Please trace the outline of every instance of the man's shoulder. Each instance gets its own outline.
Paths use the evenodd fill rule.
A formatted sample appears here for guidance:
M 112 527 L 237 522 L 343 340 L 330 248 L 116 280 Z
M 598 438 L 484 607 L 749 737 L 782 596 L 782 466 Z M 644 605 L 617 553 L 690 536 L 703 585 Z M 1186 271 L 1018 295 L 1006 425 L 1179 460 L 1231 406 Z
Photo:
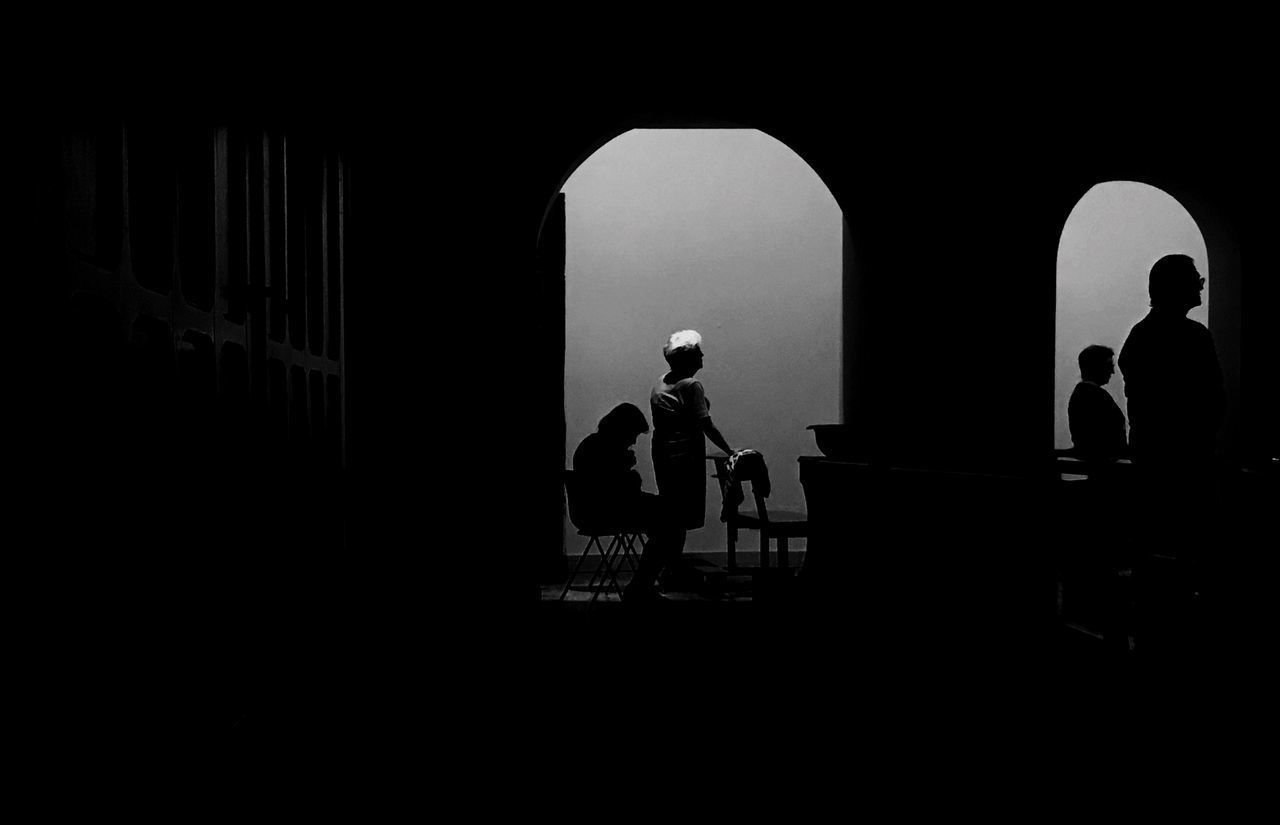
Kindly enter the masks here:
M 1103 395 L 1110 399 L 1110 394 L 1102 387 L 1096 384 L 1086 381 L 1080 381 L 1073 390 L 1071 398 L 1078 401 L 1103 400 Z
M 1181 322 L 1198 323 L 1186 318 L 1171 319 L 1150 312 L 1132 326 L 1121 348 L 1121 357 L 1132 354 L 1135 349 L 1148 350 L 1153 347 L 1161 347 L 1161 342 L 1176 338 L 1183 334 Z
M 1156 322 L 1153 318 L 1152 314 L 1148 313 L 1131 327 L 1128 338 L 1132 338 L 1135 334 L 1140 335 L 1144 334 L 1152 330 Z
M 1139 343 L 1147 333 L 1149 324 L 1149 315 L 1136 322 L 1129 330 L 1122 344 L 1118 357 L 1123 358 L 1133 350 L 1136 345 L 1140 345 Z
M 1197 320 L 1185 316 L 1182 320 L 1181 328 L 1186 331 L 1187 335 L 1196 337 L 1202 339 L 1211 339 L 1211 332 L 1205 324 Z

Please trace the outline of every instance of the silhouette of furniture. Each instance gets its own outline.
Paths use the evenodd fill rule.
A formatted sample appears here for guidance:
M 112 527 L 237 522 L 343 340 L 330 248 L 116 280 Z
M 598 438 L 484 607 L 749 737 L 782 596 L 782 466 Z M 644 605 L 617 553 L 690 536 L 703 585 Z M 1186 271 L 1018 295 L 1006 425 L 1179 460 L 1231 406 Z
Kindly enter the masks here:
M 760 537 L 760 563 L 759 570 L 769 569 L 769 544 L 771 540 L 777 543 L 779 570 L 789 570 L 788 552 L 790 539 L 808 537 L 808 522 L 806 513 L 786 510 L 777 510 L 770 512 L 763 496 L 754 481 L 747 479 L 732 479 L 728 467 L 728 456 L 708 456 L 714 462 L 716 473 L 712 476 L 719 481 L 722 503 L 728 511 L 726 519 L 728 566 L 730 572 L 751 568 L 738 568 L 736 557 L 738 531 L 742 529 L 759 531 Z M 738 507 L 730 504 L 731 487 L 735 484 L 751 484 L 751 491 L 756 507 L 756 516 L 740 512 Z
M 559 600 L 563 601 L 570 590 L 582 566 L 594 547 L 598 554 L 599 562 L 583 590 L 593 592 L 590 602 L 595 602 L 602 591 L 608 590 L 607 581 L 621 598 L 622 590 L 616 579 L 623 560 L 629 565 L 633 574 L 639 569 L 638 553 L 643 551 L 646 542 L 643 529 L 637 525 L 614 523 L 601 519 L 585 505 L 587 498 L 583 489 L 585 480 L 574 471 L 568 469 L 562 476 L 569 508 L 570 520 L 581 536 L 586 537 L 588 542 L 560 593 Z M 607 545 L 602 542 L 602 538 L 610 539 Z M 636 547 L 638 541 L 640 547 L 639 552 Z
M 1105 460 L 1101 461 L 1083 457 L 1074 448 L 1054 449 L 1055 470 L 1061 477 L 1077 477 L 1131 479 L 1136 474 L 1132 459 L 1126 455 L 1114 461 Z

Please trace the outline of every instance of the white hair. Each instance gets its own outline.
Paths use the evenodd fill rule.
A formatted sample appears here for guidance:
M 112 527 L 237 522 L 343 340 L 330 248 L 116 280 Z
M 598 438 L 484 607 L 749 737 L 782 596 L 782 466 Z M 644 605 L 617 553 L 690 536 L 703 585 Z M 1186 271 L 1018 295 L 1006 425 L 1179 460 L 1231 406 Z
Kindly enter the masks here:
M 676 332 L 671 335 L 663 349 L 664 358 L 675 354 L 681 353 L 701 347 L 702 337 L 696 330 L 689 329 Z

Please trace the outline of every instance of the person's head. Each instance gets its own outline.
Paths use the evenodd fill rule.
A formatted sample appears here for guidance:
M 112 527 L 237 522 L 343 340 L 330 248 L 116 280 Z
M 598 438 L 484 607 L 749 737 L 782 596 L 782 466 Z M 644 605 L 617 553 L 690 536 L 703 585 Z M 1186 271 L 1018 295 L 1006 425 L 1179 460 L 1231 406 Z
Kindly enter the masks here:
M 703 365 L 703 356 L 701 347 L 702 337 L 696 330 L 682 330 L 672 334 L 663 348 L 664 357 L 673 371 L 694 375 Z
M 1201 295 L 1206 281 L 1198 272 L 1191 257 L 1181 254 L 1171 254 L 1160 258 L 1152 267 L 1149 277 L 1150 306 L 1157 308 L 1165 308 L 1185 312 L 1202 303 Z
M 641 434 L 649 432 L 649 425 L 642 411 L 632 403 L 620 403 L 602 418 L 598 424 L 597 431 L 603 436 L 611 440 L 624 443 L 628 446 L 634 445 L 637 437 Z
M 1086 380 L 1104 386 L 1115 372 L 1114 352 L 1111 348 L 1100 345 L 1090 345 L 1083 349 L 1078 356 L 1078 362 L 1082 377 Z

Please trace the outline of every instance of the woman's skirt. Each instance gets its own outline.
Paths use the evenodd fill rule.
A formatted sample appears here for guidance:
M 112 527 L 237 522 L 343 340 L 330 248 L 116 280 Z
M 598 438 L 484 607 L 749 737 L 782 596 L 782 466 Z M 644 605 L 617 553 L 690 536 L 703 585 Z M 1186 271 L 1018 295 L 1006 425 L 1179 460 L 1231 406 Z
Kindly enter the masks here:
M 655 453 L 653 457 L 656 482 L 659 495 L 663 500 L 666 511 L 675 521 L 678 527 L 686 530 L 703 528 L 705 521 L 706 482 L 707 474 L 705 457 L 699 454 L 685 455 L 677 457 L 665 457 Z

